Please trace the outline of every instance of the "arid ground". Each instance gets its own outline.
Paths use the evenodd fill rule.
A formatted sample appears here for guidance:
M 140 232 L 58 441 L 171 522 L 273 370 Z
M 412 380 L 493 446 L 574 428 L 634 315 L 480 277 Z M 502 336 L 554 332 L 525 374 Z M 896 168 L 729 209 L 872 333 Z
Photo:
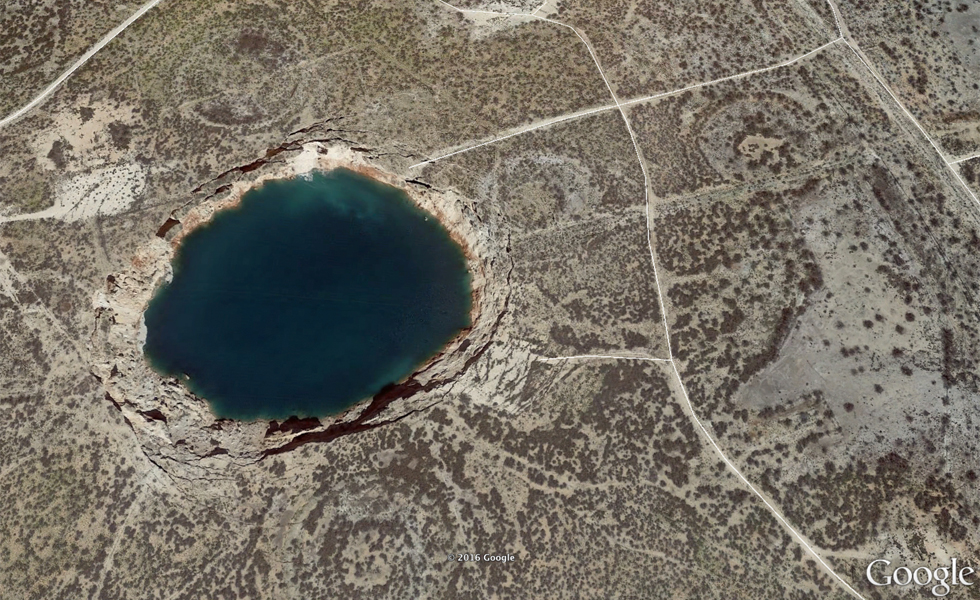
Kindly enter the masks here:
M 863 571 L 876 558 L 914 566 L 975 559 L 980 531 L 977 452 L 980 338 L 980 6 L 975 2 L 812 0 L 666 3 L 634 0 L 479 0 L 249 1 L 162 0 L 111 40 L 35 106 L 0 130 L 0 599 L 612 598 L 893 598 L 900 588 L 870 586 Z M 141 311 L 148 293 L 167 276 L 167 258 L 184 231 L 262 178 L 333 164 L 356 165 L 408 190 L 466 242 L 480 288 L 478 322 L 428 369 L 337 417 L 242 424 L 213 418 L 204 401 L 150 370 L 141 357 Z M 0 119 L 28 104 L 139 5 L 18 0 L 0 10 Z M 454 562 L 459 553 L 514 555 L 513 562 Z M 957 597 L 980 598 L 977 587 L 956 589 Z

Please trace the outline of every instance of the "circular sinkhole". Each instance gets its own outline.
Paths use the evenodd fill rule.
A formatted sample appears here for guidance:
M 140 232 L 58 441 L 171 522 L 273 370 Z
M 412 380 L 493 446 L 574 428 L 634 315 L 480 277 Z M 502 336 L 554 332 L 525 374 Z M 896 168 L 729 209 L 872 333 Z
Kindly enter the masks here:
M 146 329 L 145 356 L 157 373 L 180 378 L 191 391 L 208 401 L 215 416 L 243 420 L 318 417 L 341 413 L 352 405 L 409 376 L 471 325 L 472 293 L 466 255 L 437 218 L 417 207 L 403 191 L 344 168 L 288 179 L 269 181 L 243 195 L 239 205 L 222 211 L 182 239 L 173 259 L 173 278 L 155 292 L 144 314 Z

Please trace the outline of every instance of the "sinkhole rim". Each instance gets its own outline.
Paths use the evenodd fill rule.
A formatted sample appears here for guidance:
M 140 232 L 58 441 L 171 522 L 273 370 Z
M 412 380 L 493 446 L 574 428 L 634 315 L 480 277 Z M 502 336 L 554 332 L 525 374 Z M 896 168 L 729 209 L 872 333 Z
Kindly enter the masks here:
M 339 165 L 331 168 L 318 168 L 302 173 L 288 173 L 258 178 L 214 208 L 207 218 L 189 219 L 189 226 L 183 225 L 171 241 L 172 251 L 167 259 L 170 276 L 158 281 L 141 312 L 142 331 L 146 332 L 140 344 L 140 353 L 149 368 L 162 379 L 178 382 L 185 392 L 205 402 L 209 413 L 217 420 L 244 422 L 283 421 L 295 417 L 299 419 L 319 419 L 341 416 L 363 405 L 388 389 L 413 379 L 456 351 L 477 325 L 481 310 L 481 293 L 483 284 L 482 263 L 472 251 L 466 235 L 430 206 L 426 206 L 406 185 L 394 185 L 378 175 L 378 170 Z M 462 285 L 466 292 L 466 324 L 455 329 L 454 336 L 437 345 L 434 351 L 424 351 L 428 358 L 413 362 L 414 367 L 399 372 L 406 372 L 402 377 L 383 386 L 372 393 L 358 395 L 356 399 L 351 399 L 314 410 L 288 410 L 280 412 L 269 410 L 241 416 L 230 414 L 236 402 L 195 388 L 190 379 L 163 368 L 150 353 L 148 341 L 150 336 L 147 316 L 154 302 L 158 301 L 179 275 L 181 257 L 189 235 L 204 235 L 216 225 L 236 215 L 249 195 L 259 194 L 268 184 L 278 185 L 313 180 L 318 176 L 328 179 L 339 175 L 361 179 L 367 185 L 388 188 L 384 191 L 405 201 L 405 209 L 426 216 L 426 221 L 433 219 L 438 231 L 462 258 Z

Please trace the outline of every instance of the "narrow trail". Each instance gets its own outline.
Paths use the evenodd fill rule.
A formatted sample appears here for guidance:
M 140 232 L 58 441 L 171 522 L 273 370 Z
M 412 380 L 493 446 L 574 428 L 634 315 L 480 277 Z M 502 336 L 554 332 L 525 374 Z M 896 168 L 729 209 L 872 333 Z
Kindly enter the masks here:
M 980 200 L 962 178 L 954 164 L 968 160 L 973 157 L 968 157 L 954 161 L 950 161 L 940 146 L 905 106 L 891 88 L 884 80 L 870 62 L 851 35 L 841 13 L 834 0 L 827 0 L 834 15 L 836 24 L 840 37 L 859 60 L 868 70 L 872 76 L 892 99 L 901 111 L 926 139 L 952 174 L 954 178 L 973 201 L 980 209 Z
M 52 83 L 32 100 L 22 107 L 16 110 L 0 120 L 0 128 L 12 123 L 43 102 L 49 96 L 76 71 L 85 64 L 98 52 L 116 37 L 152 8 L 163 0 L 151 0 L 139 8 L 136 12 L 107 34 L 94 45 Z
M 445 153 L 433 158 L 411 165 L 408 169 L 412 169 L 479 148 L 559 123 L 577 119 L 599 113 L 617 109 L 615 103 L 598 107 L 560 115 L 508 130 L 487 141 Z
M 32 221 L 50 218 L 63 218 L 69 215 L 76 210 L 84 199 L 84 197 L 73 205 L 56 204 L 38 212 L 18 214 L 10 216 L 0 216 L 0 224 L 24 221 Z
M 671 346 L 667 317 L 652 241 L 649 181 L 645 162 L 624 107 L 670 96 L 726 81 L 742 78 L 789 66 L 842 40 L 933 148 L 967 194 L 980 208 L 980 200 L 961 177 L 955 165 L 980 156 L 980 154 L 950 160 L 938 144 L 904 105 L 852 39 L 834 1 L 827 0 L 833 12 L 838 32 L 837 38 L 804 54 L 768 67 L 752 70 L 670 91 L 620 102 L 612 88 L 591 45 L 577 28 L 536 14 L 547 5 L 547 1 L 531 13 L 489 11 L 462 9 L 441 0 L 436 1 L 458 12 L 539 20 L 571 30 L 586 47 L 613 100 L 612 104 L 565 114 L 517 128 L 487 141 L 443 154 L 410 166 L 415 168 L 465 152 L 552 125 L 612 110 L 620 112 L 630 136 L 644 179 L 647 244 L 656 282 L 669 358 L 659 358 L 621 355 L 580 355 L 536 359 L 543 362 L 554 362 L 580 360 L 633 360 L 670 363 L 686 409 L 710 447 L 745 486 L 757 496 L 773 516 L 791 535 L 846 591 L 863 600 L 862 596 L 832 569 L 807 541 L 782 515 L 772 502 L 753 485 L 726 456 L 697 415 L 682 380 Z M 42 103 L 92 57 L 162 0 L 150 0 L 123 22 L 104 36 L 53 82 L 28 103 L 0 120 L 0 128 L 12 123 Z M 0 222 L 52 216 L 44 212 L 1 220 Z
M 956 164 L 977 158 L 980 158 L 980 153 L 970 155 L 958 158 L 954 160 L 949 161 L 950 164 Z
M 843 39 L 839 37 L 806 53 L 773 65 L 735 74 L 669 91 L 623 101 L 618 104 L 614 103 L 588 109 L 567 113 L 508 130 L 487 141 L 444 153 L 430 159 L 411 165 L 410 170 L 415 168 L 508 139 L 519 135 L 564 122 L 579 119 L 599 113 L 619 109 L 619 108 L 656 100 L 724 82 L 743 78 L 786 67 L 815 54 Z M 531 17 L 533 13 L 529 15 L 521 13 L 498 13 L 509 15 Z
M 687 393 L 672 351 L 666 310 L 652 243 L 652 228 L 650 218 L 650 184 L 646 166 L 632 126 L 622 104 L 610 84 L 591 45 L 576 28 L 563 23 L 535 15 L 516 14 L 523 16 L 528 16 L 571 29 L 586 46 L 604 83 L 609 91 L 615 105 L 622 117 L 632 142 L 644 179 L 645 209 L 648 248 L 657 288 L 669 358 L 665 361 L 670 363 L 688 414 L 697 426 L 704 438 L 718 456 L 748 489 L 758 497 L 769 511 L 786 530 L 819 564 L 826 572 L 838 581 L 840 585 L 850 593 L 861 600 L 866 599 L 830 567 L 805 538 L 793 527 L 768 498 L 757 489 L 741 472 L 724 453 L 697 415 Z M 460 12 L 471 12 L 451 5 L 441 0 L 437 1 Z M 502 16 L 514 15 L 515 13 L 496 13 Z M 840 39 L 838 38 L 822 47 L 826 47 Z M 485 14 L 490 11 L 472 11 Z
M 542 362 L 558 362 L 580 360 L 602 359 L 623 360 L 630 360 L 654 362 L 671 362 L 671 359 L 639 356 L 621 355 L 575 355 L 573 356 L 566 356 L 546 358 L 547 357 L 540 357 L 535 360 Z
M 727 81 L 743 78 L 789 66 L 842 41 L 855 55 L 903 113 L 920 132 L 934 149 L 956 180 L 971 199 L 980 207 L 980 199 L 961 177 L 955 165 L 979 157 L 979 153 L 950 160 L 934 139 L 904 105 L 875 69 L 853 41 L 836 5 L 832 0 L 827 0 L 835 19 L 838 37 L 804 54 L 771 66 L 739 73 L 666 92 L 636 98 L 616 103 L 556 116 L 507 131 L 486 141 L 443 153 L 410 166 L 412 169 L 549 126 L 603 112 L 659 99 Z M 572 29 L 589 49 L 594 61 L 598 64 L 591 47 L 575 29 L 563 23 L 541 17 L 536 14 L 546 3 L 531 13 L 501 12 L 461 9 L 441 0 L 436 1 L 458 12 L 494 15 L 504 17 L 521 17 L 541 20 Z
M 114 558 L 117 551 L 123 538 L 126 534 L 126 530 L 135 514 L 139 509 L 150 490 L 150 486 L 146 484 L 147 479 L 155 472 L 149 469 L 136 484 L 139 490 L 126 512 L 122 522 L 117 528 L 116 534 L 103 562 L 99 579 L 95 590 L 91 595 L 92 599 L 100 597 L 107 576 L 114 566 Z

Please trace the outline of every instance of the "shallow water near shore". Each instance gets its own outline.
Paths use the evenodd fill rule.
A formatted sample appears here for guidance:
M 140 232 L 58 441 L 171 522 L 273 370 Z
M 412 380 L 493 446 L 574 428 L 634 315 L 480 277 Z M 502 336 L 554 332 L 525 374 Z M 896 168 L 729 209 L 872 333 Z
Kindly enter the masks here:
M 416 207 L 403 191 L 345 169 L 290 179 L 271 181 L 245 194 L 239 206 L 222 211 L 183 239 L 174 258 L 174 280 L 158 289 L 145 312 L 147 335 L 144 353 L 158 373 L 180 377 L 193 392 L 208 400 L 216 416 L 244 420 L 333 415 L 407 377 L 470 325 L 471 283 L 464 252 L 435 217 Z

